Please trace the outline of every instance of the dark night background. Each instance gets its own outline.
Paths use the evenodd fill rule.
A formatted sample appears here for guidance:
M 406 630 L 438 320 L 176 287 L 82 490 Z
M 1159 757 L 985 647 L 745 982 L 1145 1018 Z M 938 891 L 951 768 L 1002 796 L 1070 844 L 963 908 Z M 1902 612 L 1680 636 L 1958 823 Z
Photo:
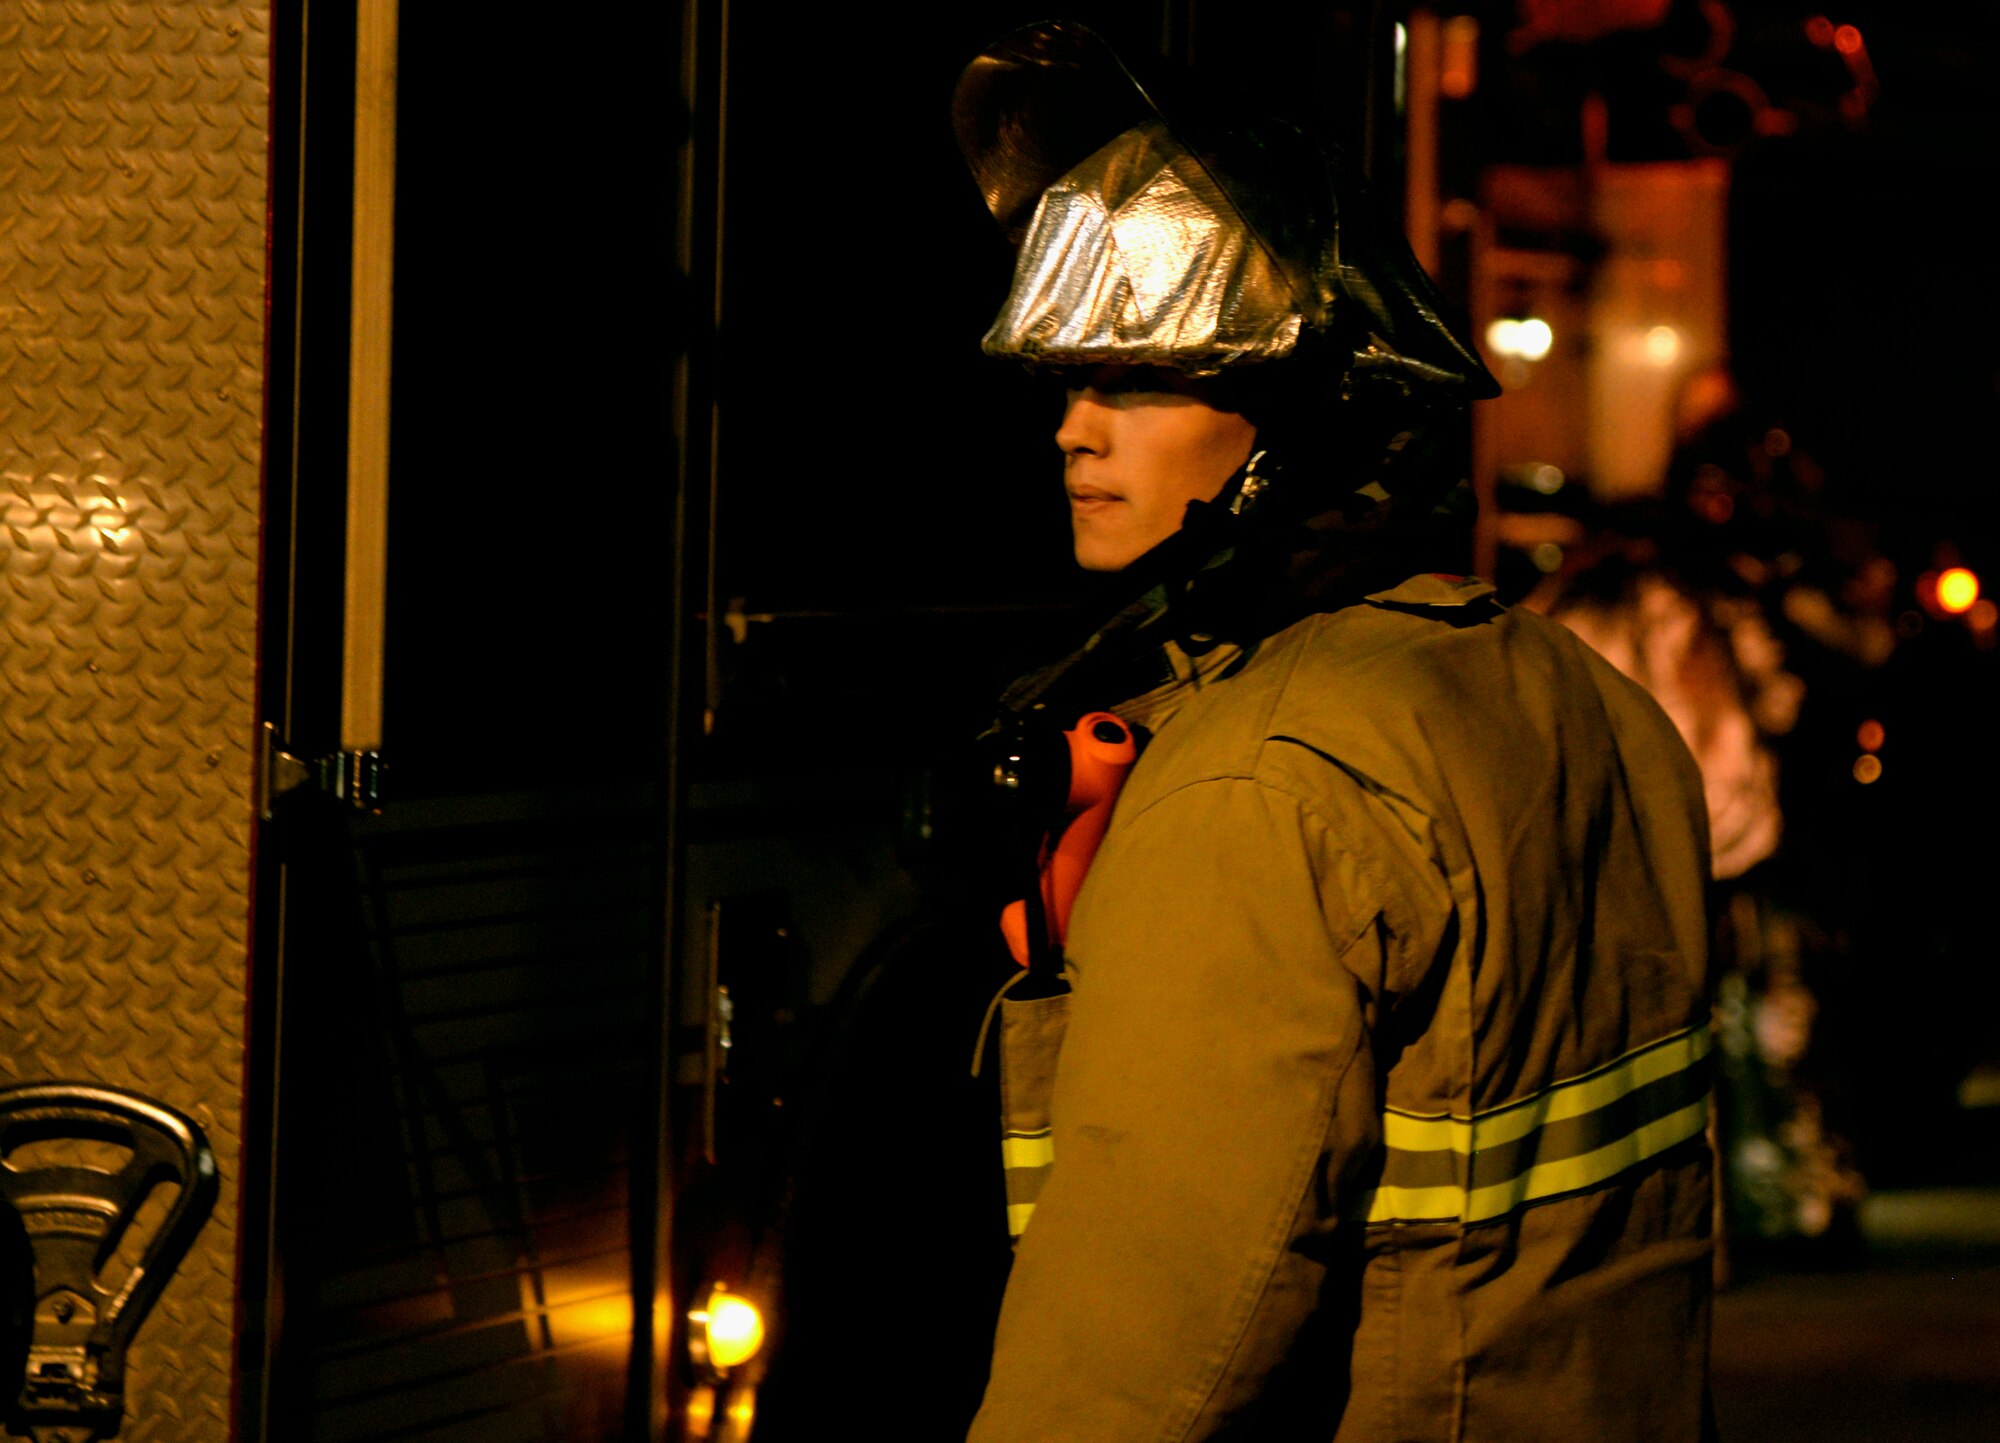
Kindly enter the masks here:
M 425 559 L 398 569 L 414 600 L 399 609 L 398 745 L 418 789 L 456 786 L 520 742 L 568 747 L 596 731 L 568 702 L 578 685 L 644 691 L 653 639 L 630 626 L 651 551 L 665 565 L 672 356 L 681 345 L 707 346 L 705 305 L 674 274 L 669 156 L 679 128 L 665 25 L 634 30 L 654 86 L 606 87 L 573 64 L 523 68 L 552 41 L 411 28 L 408 68 L 448 70 L 494 127 L 477 150 L 462 144 L 463 93 L 407 104 L 398 350 L 398 546 Z M 1057 600 L 1070 586 L 1052 443 L 1057 398 L 975 348 L 1005 286 L 1010 260 L 963 171 L 947 122 L 955 73 L 986 39 L 1042 10 L 992 4 L 956 7 L 920 28 L 816 19 L 775 27 L 738 22 L 731 78 L 721 371 L 719 592 L 758 611 L 870 609 Z M 1989 442 L 2000 400 L 1992 342 L 1996 282 L 1981 213 L 1995 186 L 1997 116 L 1987 94 L 1996 21 L 1983 10 L 1945 24 L 1897 6 L 1859 4 L 1840 15 L 1864 27 L 1884 85 L 1867 134 L 1817 133 L 1755 142 L 1741 153 L 1732 200 L 1729 325 L 1735 362 L 1754 405 L 1782 418 L 1827 465 L 1839 500 L 1881 521 L 1904 549 L 1950 540 L 1977 566 L 1992 533 Z M 1188 46 L 1202 81 L 1249 91 L 1359 147 L 1361 19 L 1337 7 L 1196 5 L 1178 32 L 1146 4 L 1070 7 L 1138 55 L 1167 40 Z M 1490 161 L 1574 159 L 1575 103 L 1588 80 L 1612 97 L 1614 161 L 1687 153 L 1663 117 L 1674 96 L 1653 58 L 1627 35 L 1597 48 L 1544 45 L 1484 82 L 1476 116 L 1447 132 L 1447 172 L 1466 176 Z M 1738 60 L 1778 96 L 1805 46 L 1772 40 L 1815 6 L 1739 4 Z M 860 698 L 897 685 L 901 637 L 838 648 Z M 476 735 L 455 735 L 429 697 L 506 700 Z M 521 584 L 541 569 L 575 579 L 559 588 Z M 537 685 L 513 685 L 520 657 L 535 658 Z

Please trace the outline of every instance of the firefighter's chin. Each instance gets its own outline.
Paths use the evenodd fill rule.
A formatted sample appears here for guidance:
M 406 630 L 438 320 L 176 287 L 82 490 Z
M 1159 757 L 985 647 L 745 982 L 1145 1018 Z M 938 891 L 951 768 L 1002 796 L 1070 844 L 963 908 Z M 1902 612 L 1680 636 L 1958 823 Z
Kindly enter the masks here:
M 1154 535 L 1137 508 L 1126 499 L 1105 495 L 1084 496 L 1071 494 L 1070 501 L 1074 557 L 1079 567 L 1090 572 L 1111 572 L 1123 569 L 1171 534 L 1171 527 Z

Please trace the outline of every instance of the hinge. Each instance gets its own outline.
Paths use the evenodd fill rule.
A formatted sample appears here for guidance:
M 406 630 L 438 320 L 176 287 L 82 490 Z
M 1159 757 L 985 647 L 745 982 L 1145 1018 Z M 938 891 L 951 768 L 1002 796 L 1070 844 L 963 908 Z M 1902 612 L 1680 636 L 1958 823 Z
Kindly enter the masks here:
M 257 755 L 257 800 L 260 819 L 272 820 L 277 800 L 309 786 L 348 803 L 354 810 L 373 814 L 381 810 L 384 763 L 378 750 L 338 752 L 315 758 L 300 757 L 287 750 L 279 738 L 274 723 L 262 722 Z

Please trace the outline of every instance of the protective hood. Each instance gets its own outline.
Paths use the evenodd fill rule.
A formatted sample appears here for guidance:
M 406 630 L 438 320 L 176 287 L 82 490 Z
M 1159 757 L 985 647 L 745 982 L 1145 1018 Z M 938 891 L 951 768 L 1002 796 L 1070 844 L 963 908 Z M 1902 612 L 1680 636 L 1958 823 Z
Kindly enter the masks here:
M 1443 401 L 1493 396 L 1499 389 L 1478 359 L 1438 317 L 1436 294 L 1399 235 L 1376 218 L 1361 177 L 1290 124 L 1272 120 L 1207 128 L 1168 117 L 1098 35 L 1072 22 L 1027 26 L 995 44 L 966 67 L 954 98 L 954 119 L 960 146 L 990 210 L 1018 249 L 1013 288 L 982 344 L 986 353 L 1044 365 L 1144 364 L 1206 376 L 1315 351 L 1348 376 L 1390 381 L 1405 394 Z

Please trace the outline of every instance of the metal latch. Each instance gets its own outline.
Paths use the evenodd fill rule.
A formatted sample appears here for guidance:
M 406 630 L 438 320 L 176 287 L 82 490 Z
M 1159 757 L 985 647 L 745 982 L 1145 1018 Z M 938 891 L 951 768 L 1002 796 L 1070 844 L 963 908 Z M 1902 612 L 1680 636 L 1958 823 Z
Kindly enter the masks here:
M 30 1435 L 39 1443 L 87 1443 L 116 1436 L 123 1420 L 126 1354 L 134 1336 L 208 1219 L 219 1189 L 215 1158 L 199 1125 L 178 1111 L 133 1092 L 90 1084 L 51 1082 L 0 1088 L 0 1217 L 12 1235 L 1 1255 L 0 1285 L 7 1307 L 6 1376 L 0 1378 L 0 1422 L 10 1436 Z M 125 1156 L 103 1167 L 34 1157 L 26 1148 L 31 1142 L 112 1144 Z M 176 1193 L 155 1229 L 129 1249 L 120 1249 L 149 1196 L 170 1184 Z M 116 1260 L 134 1252 L 121 1271 Z
M 381 811 L 384 764 L 379 750 L 342 751 L 315 758 L 300 757 L 284 749 L 274 724 L 268 721 L 261 724 L 257 776 L 258 809 L 261 820 L 272 820 L 277 800 L 309 786 L 348 802 L 354 810 L 371 813 Z

